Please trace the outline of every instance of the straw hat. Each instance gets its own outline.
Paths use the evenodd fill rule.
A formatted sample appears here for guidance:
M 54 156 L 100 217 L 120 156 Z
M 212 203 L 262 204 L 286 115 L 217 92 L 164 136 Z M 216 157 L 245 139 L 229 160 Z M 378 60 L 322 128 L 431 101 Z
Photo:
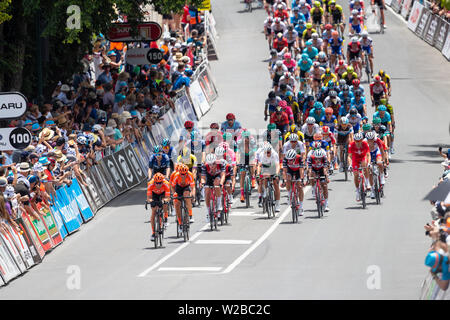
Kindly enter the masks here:
M 39 138 L 44 140 L 47 141 L 53 138 L 55 133 L 54 132 L 54 131 L 48 128 L 44 128 L 39 135 Z
M 61 162 L 65 161 L 66 157 L 63 155 L 61 150 L 55 149 L 54 151 L 54 155 L 56 159 L 57 162 Z
M 63 114 L 61 117 L 60 115 L 57 119 L 58 125 L 63 125 L 68 122 L 66 117 Z
M 183 56 L 184 55 L 180 52 L 177 52 L 175 55 L 175 60 L 181 60 Z
M 125 119 L 131 119 L 132 117 L 130 113 L 131 112 L 125 111 L 120 115 L 120 118 Z

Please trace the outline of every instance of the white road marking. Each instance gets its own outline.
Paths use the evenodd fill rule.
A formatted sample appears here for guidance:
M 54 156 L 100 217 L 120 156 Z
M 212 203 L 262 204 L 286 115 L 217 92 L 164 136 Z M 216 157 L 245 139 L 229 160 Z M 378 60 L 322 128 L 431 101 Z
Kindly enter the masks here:
M 198 240 L 194 243 L 197 244 L 229 244 L 244 245 L 252 243 L 252 240 L 227 240 L 223 239 L 225 240 Z
M 230 272 L 238 265 L 253 251 L 266 239 L 272 234 L 281 222 L 287 215 L 290 211 L 291 209 L 289 206 L 279 217 L 273 225 L 249 248 L 231 264 L 221 273 L 228 273 Z M 306 186 L 304 189 L 304 194 L 306 194 L 311 188 L 311 186 Z
M 221 267 L 161 267 L 163 268 L 159 268 L 158 271 L 202 271 L 217 272 L 221 270 L 223 268 Z
M 187 246 L 199 236 L 203 233 L 201 231 L 205 230 L 209 225 L 209 223 L 207 224 L 201 228 L 199 232 L 195 233 L 190 239 L 190 241 L 186 242 L 181 245 L 176 249 L 166 256 L 161 259 L 149 268 L 144 271 L 140 274 L 139 273 L 138 277 L 144 277 L 150 272 L 159 266 Z
M 230 215 L 231 216 L 251 216 L 255 214 L 255 212 L 236 212 L 232 211 Z

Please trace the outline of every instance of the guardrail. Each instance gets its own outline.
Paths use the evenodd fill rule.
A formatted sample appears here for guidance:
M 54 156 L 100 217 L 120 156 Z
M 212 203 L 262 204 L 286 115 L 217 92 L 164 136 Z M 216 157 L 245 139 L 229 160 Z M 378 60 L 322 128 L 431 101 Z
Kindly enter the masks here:
M 385 1 L 395 12 L 400 13 L 408 22 L 408 28 L 420 38 L 438 50 L 450 61 L 450 35 L 449 31 L 450 27 L 450 23 L 432 12 L 430 8 L 431 3 L 427 1 L 423 2 L 410 0 L 393 0 L 389 2 Z

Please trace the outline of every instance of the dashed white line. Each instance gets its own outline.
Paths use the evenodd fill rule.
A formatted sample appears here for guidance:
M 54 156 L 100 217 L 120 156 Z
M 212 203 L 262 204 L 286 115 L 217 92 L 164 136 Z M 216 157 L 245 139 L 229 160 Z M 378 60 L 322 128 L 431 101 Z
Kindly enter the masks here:
M 224 239 L 222 240 L 199 240 L 195 241 L 195 244 L 224 244 L 229 245 L 233 244 L 238 245 L 247 245 L 252 243 L 252 241 L 250 240 L 230 240 Z
M 212 272 L 217 272 L 221 270 L 223 268 L 221 267 L 161 267 L 163 268 L 159 268 L 158 271 L 193 271 Z

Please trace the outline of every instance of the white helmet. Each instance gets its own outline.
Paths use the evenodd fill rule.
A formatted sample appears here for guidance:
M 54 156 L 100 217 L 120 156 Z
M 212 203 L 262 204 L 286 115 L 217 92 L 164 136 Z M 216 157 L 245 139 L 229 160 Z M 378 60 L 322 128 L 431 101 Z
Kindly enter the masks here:
M 326 151 L 324 149 L 320 148 L 321 149 L 314 150 L 313 153 L 314 157 L 319 158 L 327 157 L 326 156 Z
M 223 156 L 225 153 L 225 149 L 222 147 L 220 146 L 216 148 L 215 151 L 215 155 L 218 157 Z
M 313 34 L 312 32 L 311 38 L 314 39 L 318 39 L 319 37 L 318 33 L 314 32 Z
M 287 160 L 291 160 L 295 158 L 297 156 L 297 152 L 293 149 L 290 149 L 286 154 L 285 156 Z
M 353 15 L 358 14 L 358 10 L 354 9 L 351 11 L 352 16 Z
M 368 33 L 366 29 L 365 29 L 359 34 L 364 38 L 366 38 L 368 35 Z
M 283 65 L 283 61 L 279 60 L 276 62 L 276 66 L 280 67 L 281 66 Z
M 356 141 L 360 141 L 364 139 L 364 137 L 362 133 L 360 132 L 356 133 L 354 136 L 354 140 Z
M 365 138 L 367 138 L 369 140 L 373 140 L 377 137 L 376 136 L 375 132 L 371 131 L 370 131 L 366 133 Z
M 295 133 L 291 133 L 289 136 L 289 141 L 294 141 L 294 142 L 298 141 L 299 138 L 297 134 Z
M 272 151 L 272 145 L 271 147 L 270 143 L 264 147 L 264 152 Z
M 309 117 L 306 119 L 306 123 L 309 124 L 315 124 L 316 122 L 315 118 L 313 117 Z
M 206 163 L 211 164 L 215 163 L 217 159 L 216 155 L 212 153 L 210 154 L 208 154 L 206 158 Z

